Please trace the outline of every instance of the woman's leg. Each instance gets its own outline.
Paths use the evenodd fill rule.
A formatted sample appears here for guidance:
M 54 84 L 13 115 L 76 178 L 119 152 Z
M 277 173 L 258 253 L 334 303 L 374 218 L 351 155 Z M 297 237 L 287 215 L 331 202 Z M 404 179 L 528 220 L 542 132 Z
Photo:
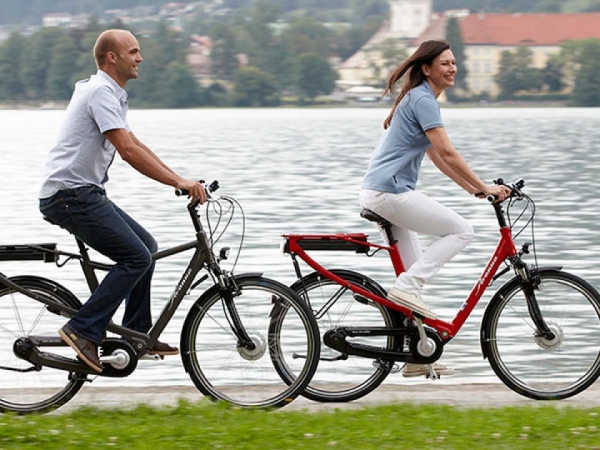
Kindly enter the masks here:
M 467 221 L 455 212 L 436 201 L 417 191 L 411 191 L 400 194 L 395 194 L 362 190 L 361 195 L 361 204 L 377 213 L 395 225 L 394 231 L 407 270 L 398 277 L 395 284 L 396 288 L 419 296 L 425 282 L 439 271 L 441 267 L 467 246 L 474 236 L 473 228 Z M 416 233 L 437 236 L 441 236 L 421 253 Z

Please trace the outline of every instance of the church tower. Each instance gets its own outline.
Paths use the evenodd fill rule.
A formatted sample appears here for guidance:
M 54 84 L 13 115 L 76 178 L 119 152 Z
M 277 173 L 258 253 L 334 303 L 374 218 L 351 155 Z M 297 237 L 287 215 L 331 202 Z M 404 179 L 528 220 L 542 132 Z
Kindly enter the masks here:
M 389 0 L 390 8 L 390 35 L 399 39 L 410 39 L 418 37 L 429 26 L 432 9 L 432 0 Z

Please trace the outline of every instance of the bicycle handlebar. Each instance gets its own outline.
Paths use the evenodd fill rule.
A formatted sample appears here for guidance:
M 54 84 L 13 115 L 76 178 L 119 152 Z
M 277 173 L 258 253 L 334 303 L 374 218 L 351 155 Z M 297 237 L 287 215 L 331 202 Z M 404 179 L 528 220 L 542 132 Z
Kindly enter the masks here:
M 511 191 L 511 195 L 507 198 L 518 197 L 522 197 L 525 195 L 521 191 L 525 184 L 525 181 L 521 178 L 520 178 L 509 184 L 506 184 L 502 178 L 498 178 L 497 180 L 494 180 L 494 184 L 498 185 L 502 185 L 508 187 Z M 493 195 L 489 195 L 485 197 L 490 203 L 494 203 L 498 200 L 497 196 Z M 483 192 L 474 194 L 475 196 L 479 197 L 483 196 Z
M 206 194 L 207 194 L 207 198 L 211 198 L 210 194 L 216 191 L 216 190 L 220 188 L 218 180 L 214 180 L 209 186 L 205 188 Z M 175 189 L 175 195 L 178 196 L 185 196 L 189 194 L 189 191 L 180 189 Z M 206 183 L 205 180 L 198 180 L 200 183 L 204 185 Z

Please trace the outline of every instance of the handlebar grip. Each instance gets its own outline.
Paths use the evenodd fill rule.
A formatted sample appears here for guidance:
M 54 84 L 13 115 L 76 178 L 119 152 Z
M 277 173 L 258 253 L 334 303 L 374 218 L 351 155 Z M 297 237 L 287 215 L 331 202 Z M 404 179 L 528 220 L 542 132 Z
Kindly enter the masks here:
M 497 196 L 493 195 L 487 195 L 483 192 L 479 192 L 474 194 L 472 194 L 476 197 L 482 199 L 480 198 L 485 198 L 491 203 L 492 203 L 497 200 Z
M 205 188 L 207 193 L 208 194 L 209 194 L 215 191 L 220 188 L 218 180 L 214 180 L 209 186 Z M 175 189 L 175 195 L 178 196 L 182 196 L 187 195 L 190 193 L 186 190 L 179 189 Z M 198 180 L 201 184 L 205 184 L 205 180 Z

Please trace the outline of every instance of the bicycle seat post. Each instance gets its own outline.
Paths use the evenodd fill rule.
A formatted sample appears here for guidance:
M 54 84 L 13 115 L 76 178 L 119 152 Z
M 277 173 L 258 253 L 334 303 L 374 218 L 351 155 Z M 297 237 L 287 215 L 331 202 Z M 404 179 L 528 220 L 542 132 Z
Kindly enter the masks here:
M 98 279 L 90 263 L 90 259 L 88 251 L 84 243 L 79 238 L 75 237 L 80 253 L 81 257 L 80 264 L 84 273 L 85 278 L 87 282 L 91 292 L 93 293 L 99 284 Z

